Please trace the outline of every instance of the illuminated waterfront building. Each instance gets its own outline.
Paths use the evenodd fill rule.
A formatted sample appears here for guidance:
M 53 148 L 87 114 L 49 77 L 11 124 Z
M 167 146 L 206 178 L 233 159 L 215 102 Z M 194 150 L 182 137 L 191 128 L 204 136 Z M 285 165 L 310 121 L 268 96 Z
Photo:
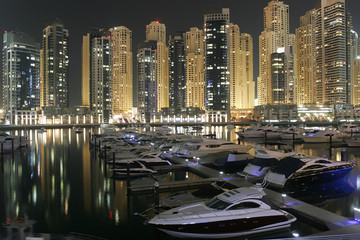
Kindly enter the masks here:
M 157 100 L 156 102 L 157 106 L 156 108 L 158 112 L 163 108 L 169 108 L 169 50 L 166 44 L 166 29 L 165 24 L 161 23 L 158 21 L 153 21 L 148 25 L 146 27 L 146 41 L 156 41 L 157 45 L 156 47 L 157 67 L 156 76 L 157 86 L 156 92 Z
M 69 106 L 68 85 L 68 66 L 69 62 L 68 51 L 68 41 L 69 35 L 68 30 L 64 28 L 64 24 L 60 20 L 56 20 L 43 30 L 42 43 L 42 47 L 40 53 L 40 106 L 42 107 L 53 106 L 62 108 L 66 108 Z
M 190 31 L 186 32 L 186 42 L 185 40 L 186 48 L 185 47 L 186 55 L 186 107 L 197 107 L 204 111 L 204 95 L 205 91 L 204 86 L 205 81 L 204 72 L 204 31 L 194 27 L 190 29 Z
M 230 85 L 229 87 L 230 105 L 231 108 L 241 108 L 241 100 L 242 94 L 241 87 L 241 73 L 240 58 L 241 54 L 240 47 L 240 30 L 238 25 L 231 23 L 229 25 L 228 32 L 229 36 L 228 40 L 229 44 L 228 43 L 229 53 L 228 57 L 229 59 L 229 73 Z
M 353 73 L 352 82 L 352 104 L 358 106 L 360 105 L 360 58 L 358 58 L 353 60 L 352 69 L 352 75 Z
M 148 122 L 152 121 L 158 111 L 157 106 L 157 73 L 157 41 L 146 41 L 138 45 L 137 60 L 137 88 L 138 86 L 137 103 L 138 112 L 141 121 Z
M 216 112 L 220 111 L 224 114 L 230 114 L 230 98 L 229 65 L 228 30 L 230 18 L 230 11 L 228 8 L 224 8 L 220 11 L 213 11 L 204 15 L 205 52 L 205 109 L 209 112 Z
M 240 38 L 240 91 L 241 89 L 240 98 L 240 109 L 249 109 L 254 107 L 255 103 L 255 83 L 253 79 L 253 40 L 250 34 L 245 33 L 241 33 Z
M 316 54 L 315 31 L 315 19 L 316 13 L 315 9 L 311 9 L 313 10 L 308 11 L 304 16 L 300 17 L 300 27 L 296 29 L 296 36 L 295 53 L 296 57 L 295 64 L 295 74 L 297 77 L 295 80 L 295 100 L 298 105 L 302 105 L 316 102 L 315 101 L 315 58 Z
M 121 117 L 131 117 L 132 113 L 133 103 L 133 64 L 132 41 L 132 31 L 127 28 L 123 26 L 119 26 L 110 29 L 111 34 L 112 54 L 112 84 L 111 88 L 112 98 L 112 117 L 116 119 L 116 118 Z
M 271 72 L 271 54 L 275 53 L 278 49 L 293 44 L 295 38 L 293 34 L 289 34 L 289 6 L 285 4 L 281 1 L 273 0 L 264 9 L 264 30 L 261 34 L 259 38 L 259 72 L 257 92 L 258 102 L 259 105 L 267 104 L 272 103 Z
M 82 50 L 82 106 L 89 107 L 92 112 L 92 115 L 97 118 L 100 117 L 100 121 L 108 122 L 111 117 L 112 111 L 112 99 L 111 95 L 112 83 L 112 48 L 110 32 L 102 29 L 91 29 L 90 33 L 83 37 Z
M 40 66 L 40 44 L 27 34 L 20 32 L 11 31 L 3 33 L 3 104 L 4 116 L 9 119 L 11 124 L 13 124 L 16 111 L 25 110 L 37 110 L 40 106 L 40 80 L 39 76 Z
M 176 113 L 181 112 L 181 109 L 185 108 L 186 104 L 186 93 L 185 70 L 185 40 L 186 32 L 176 32 L 172 35 L 170 35 L 169 44 L 169 103 L 169 107 L 174 109 Z
M 322 0 L 316 7 L 316 23 L 315 27 L 316 41 L 316 59 L 315 68 L 316 78 L 315 91 L 316 103 L 321 104 L 327 103 L 331 104 L 342 103 L 350 103 L 351 97 L 350 91 L 351 89 L 351 80 L 350 37 L 351 21 L 346 9 L 346 0 Z

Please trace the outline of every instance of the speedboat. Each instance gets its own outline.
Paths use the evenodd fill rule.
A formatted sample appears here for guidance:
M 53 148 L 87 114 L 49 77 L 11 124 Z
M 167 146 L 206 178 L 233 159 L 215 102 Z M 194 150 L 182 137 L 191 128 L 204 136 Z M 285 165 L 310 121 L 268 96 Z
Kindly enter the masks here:
M 347 162 L 334 162 L 330 160 L 322 158 L 309 156 L 305 155 L 293 155 L 285 158 L 279 162 L 278 166 L 274 168 L 265 176 L 264 181 L 271 186 L 279 188 L 286 188 L 295 186 L 300 185 L 334 181 L 343 178 L 351 171 L 353 167 L 353 163 Z
M 148 221 L 149 224 L 170 235 L 175 237 L 186 238 L 215 238 L 220 239 L 225 238 L 251 235 L 287 228 L 289 228 L 292 222 L 296 221 L 296 218 L 288 212 L 275 208 L 272 203 L 268 201 L 262 188 L 254 187 L 249 188 L 237 188 L 220 194 L 209 200 L 185 205 L 168 210 L 157 215 Z
M 358 125 L 351 123 L 345 123 L 340 126 L 339 126 L 338 130 L 345 133 L 349 133 L 353 134 L 358 133 L 360 132 L 360 127 Z

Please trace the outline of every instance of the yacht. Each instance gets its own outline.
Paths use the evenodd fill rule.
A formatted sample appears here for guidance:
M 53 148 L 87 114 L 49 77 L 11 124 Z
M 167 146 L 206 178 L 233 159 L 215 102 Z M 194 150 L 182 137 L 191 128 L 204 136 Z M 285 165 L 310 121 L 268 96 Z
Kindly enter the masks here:
M 127 177 L 128 171 L 128 165 L 129 167 L 129 173 L 130 177 L 141 177 L 151 175 L 156 173 L 158 172 L 154 170 L 147 167 L 142 163 L 138 161 L 126 161 L 128 160 L 116 164 L 116 168 L 112 169 L 114 176 L 122 178 Z
M 75 133 L 82 133 L 83 132 L 82 128 L 79 127 L 75 129 Z
M 281 131 L 280 134 L 280 138 L 283 140 L 293 140 L 293 139 L 297 140 L 301 139 L 303 133 L 303 129 L 301 129 L 293 127 L 290 127 L 286 129 Z
M 360 146 L 360 139 L 356 138 L 352 139 L 345 139 L 345 143 L 346 143 L 348 147 L 353 148 L 359 148 Z
M 266 133 L 266 137 L 270 139 L 277 138 L 281 137 L 280 136 L 280 131 L 279 133 L 278 128 L 276 128 L 271 124 L 264 125 L 266 126 L 256 125 L 255 127 L 248 130 L 235 132 L 239 137 L 250 138 L 264 138 Z
M 268 201 L 262 188 L 253 187 L 251 188 L 237 188 L 220 194 L 209 200 L 185 205 L 168 210 L 157 215 L 148 221 L 147 223 L 172 236 L 183 238 L 215 238 L 220 239 L 232 237 L 246 236 L 287 228 L 289 228 L 292 222 L 296 221 L 296 217 L 285 211 L 274 208 L 272 203 Z
M 199 143 L 191 143 L 184 146 L 183 146 L 178 154 L 175 154 L 179 157 L 186 158 L 203 158 L 214 154 L 218 154 L 222 153 L 227 154 L 232 152 L 243 153 L 248 153 L 249 150 L 253 148 L 252 146 L 240 145 L 234 143 L 229 141 L 221 140 L 206 140 L 206 141 Z
M 256 146 L 255 149 L 255 158 L 250 160 L 250 161 L 245 167 L 242 172 L 237 173 L 241 176 L 246 177 L 263 177 L 273 168 L 278 165 L 279 161 L 287 156 L 292 153 L 282 151 L 278 151 L 270 150 L 260 147 Z
M 341 125 L 340 125 L 338 129 L 340 131 L 345 133 L 349 133 L 353 134 L 358 133 L 360 132 L 360 127 L 358 125 L 351 123 L 345 123 Z
M 327 159 L 322 158 L 303 155 L 293 155 L 285 158 L 279 162 L 278 166 L 274 168 L 265 176 L 264 181 L 271 186 L 279 188 L 285 188 L 300 185 L 334 181 L 343 178 L 351 171 L 353 167 L 353 163 L 347 162 L 334 162 Z
M 311 134 L 302 137 L 303 141 L 306 143 L 329 143 L 330 141 L 330 136 L 332 136 L 332 142 L 343 142 L 345 138 L 350 138 L 350 135 L 346 133 L 344 133 L 334 129 L 327 128 L 327 129 L 319 131 L 314 133 L 309 133 Z

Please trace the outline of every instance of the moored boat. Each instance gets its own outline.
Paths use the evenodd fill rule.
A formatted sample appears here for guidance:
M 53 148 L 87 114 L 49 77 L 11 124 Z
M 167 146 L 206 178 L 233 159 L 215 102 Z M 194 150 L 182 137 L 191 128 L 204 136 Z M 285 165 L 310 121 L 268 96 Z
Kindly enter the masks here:
M 188 238 L 215 238 L 219 239 L 257 234 L 287 228 L 289 228 L 291 223 L 297 220 L 295 217 L 285 211 L 276 209 L 266 198 L 265 194 L 262 188 L 252 187 L 254 188 L 238 188 L 222 193 L 207 201 L 194 203 L 174 208 L 159 214 L 148 221 L 149 224 L 170 235 L 175 237 Z

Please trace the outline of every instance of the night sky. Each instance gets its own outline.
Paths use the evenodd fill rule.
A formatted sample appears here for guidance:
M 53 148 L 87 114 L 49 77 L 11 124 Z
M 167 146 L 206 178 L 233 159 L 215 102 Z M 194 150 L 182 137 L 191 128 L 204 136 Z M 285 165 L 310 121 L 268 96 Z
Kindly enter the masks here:
M 258 37 L 263 29 L 263 8 L 268 4 L 269 0 L 182 0 L 178 1 L 166 0 L 151 1 L 147 0 L 114 0 L 110 1 L 104 0 L 20 0 L 2 0 L 0 16 L 0 32 L 15 30 L 28 33 L 40 42 L 43 28 L 56 18 L 62 19 L 70 35 L 69 47 L 70 69 L 69 75 L 70 101 L 71 106 L 81 104 L 81 48 L 82 36 L 88 32 L 89 27 L 109 28 L 116 26 L 127 26 L 133 33 L 133 55 L 135 64 L 137 44 L 145 39 L 145 26 L 154 20 L 158 20 L 166 25 L 168 35 L 178 30 L 187 31 L 192 27 L 203 28 L 203 14 L 206 9 L 216 7 L 230 8 L 230 21 L 239 25 L 241 32 L 251 34 L 254 41 L 254 80 L 258 74 Z M 283 0 L 290 8 L 290 32 L 295 34 L 295 28 L 299 27 L 299 17 L 305 14 L 305 12 L 313 8 L 318 0 Z M 353 18 L 354 30 L 360 33 L 360 0 L 347 0 L 348 8 Z M 136 78 L 136 72 L 133 77 Z

